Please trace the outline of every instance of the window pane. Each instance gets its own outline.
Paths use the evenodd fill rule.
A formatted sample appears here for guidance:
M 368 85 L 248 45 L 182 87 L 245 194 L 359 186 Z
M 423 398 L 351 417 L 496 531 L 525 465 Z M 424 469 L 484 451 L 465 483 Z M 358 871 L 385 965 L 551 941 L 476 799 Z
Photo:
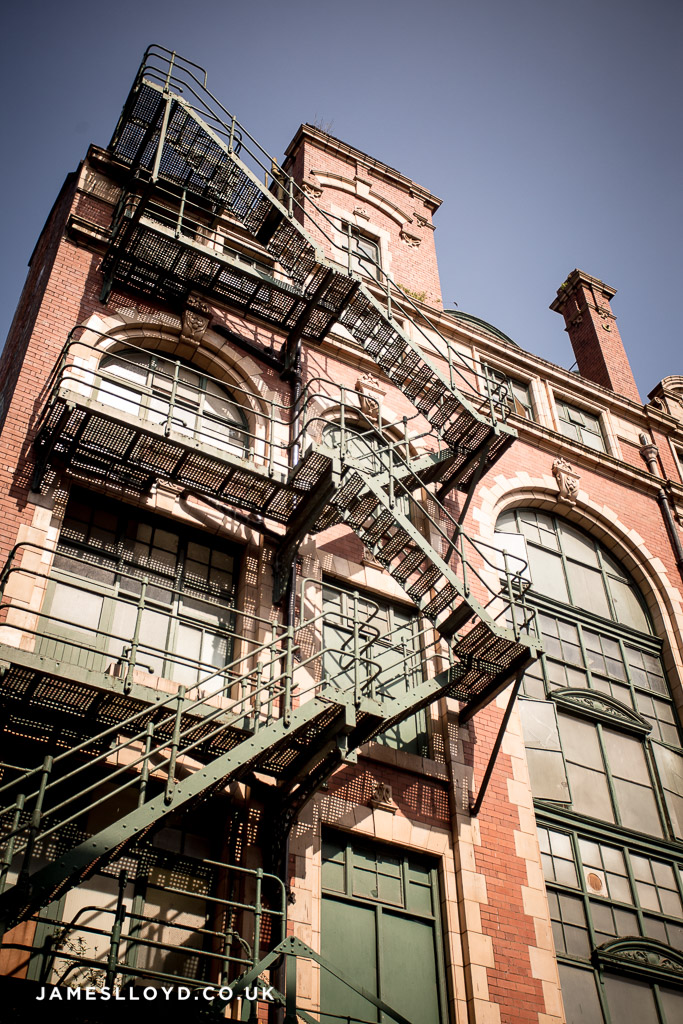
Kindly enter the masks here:
M 564 552 L 569 557 L 581 563 L 595 568 L 599 568 L 598 560 L 594 541 L 587 535 L 573 528 L 565 522 L 561 522 L 560 530 Z
M 580 813 L 606 821 L 613 822 L 614 818 L 607 782 L 604 776 L 596 771 L 578 765 L 568 764 L 567 769 L 571 791 L 573 808 Z
M 603 1017 L 592 970 L 586 970 L 560 963 L 559 969 L 563 1001 L 566 1015 L 567 1024 L 603 1024 Z
M 563 603 L 568 603 L 568 596 L 562 564 L 560 557 L 540 548 L 530 545 L 528 550 L 533 589 Z
M 567 561 L 567 569 L 574 605 L 583 608 L 587 611 L 605 618 L 610 618 L 610 612 L 601 573 L 572 561 Z
M 612 1021 L 621 1024 L 659 1024 L 654 998 L 651 986 L 645 982 L 627 977 L 606 972 L 603 979 Z
M 561 713 L 558 717 L 563 749 L 567 758 L 577 763 L 582 764 L 602 772 L 604 768 L 595 726 L 590 722 Z
M 562 802 L 569 802 L 570 798 L 566 772 L 561 753 L 536 749 L 527 749 L 527 757 L 531 786 L 534 797 L 544 799 Z
M 623 825 L 638 831 L 657 836 L 662 836 L 662 828 L 654 795 L 650 788 L 624 780 L 615 778 L 613 781 L 616 794 L 617 805 Z
M 665 1016 L 666 1024 L 678 1024 L 683 1018 L 683 989 L 660 985 L 659 990 L 660 999 Z
M 675 836 L 683 839 L 683 757 L 671 750 L 657 743 L 653 743 L 652 748 L 654 752 L 660 779 L 665 791 L 665 798 Z
M 612 775 L 624 779 L 630 779 L 649 786 L 650 778 L 642 746 L 642 742 L 634 737 L 606 728 L 602 731 L 609 764 Z
M 560 743 L 556 715 L 556 710 L 553 704 L 545 701 L 522 700 L 519 704 L 525 742 L 527 746 L 547 750 L 560 750 Z
M 612 596 L 618 621 L 644 632 L 650 632 L 648 620 L 638 599 L 632 587 L 620 581 L 610 577 L 609 582 L 610 591 Z

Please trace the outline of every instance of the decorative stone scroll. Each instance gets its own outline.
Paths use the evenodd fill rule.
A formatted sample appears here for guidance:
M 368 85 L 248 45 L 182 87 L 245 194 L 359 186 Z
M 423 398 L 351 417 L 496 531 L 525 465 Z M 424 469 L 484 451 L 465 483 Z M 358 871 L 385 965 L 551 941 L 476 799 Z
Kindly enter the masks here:
M 302 190 L 307 197 L 314 199 L 319 199 L 322 195 L 322 188 L 312 182 L 304 181 L 301 186 Z
M 562 457 L 558 457 L 553 463 L 552 467 L 552 471 L 557 483 L 559 492 L 559 501 L 572 506 L 576 504 L 576 498 L 579 488 L 580 475 L 574 471 L 570 463 Z
M 420 246 L 421 242 L 421 238 L 408 232 L 403 226 L 400 231 L 400 237 L 402 241 L 410 247 L 416 248 Z
M 648 976 L 654 975 L 675 980 L 679 985 L 683 976 L 683 952 L 660 941 L 643 937 L 633 937 L 607 941 L 593 951 L 593 959 L 603 966 L 615 968 L 630 973 Z
M 651 732 L 652 724 L 645 718 L 612 696 L 580 688 L 565 688 L 553 691 L 551 695 L 552 700 L 574 712 L 593 719 L 598 719 L 609 724 L 617 723 L 622 727 L 641 735 L 645 735 Z

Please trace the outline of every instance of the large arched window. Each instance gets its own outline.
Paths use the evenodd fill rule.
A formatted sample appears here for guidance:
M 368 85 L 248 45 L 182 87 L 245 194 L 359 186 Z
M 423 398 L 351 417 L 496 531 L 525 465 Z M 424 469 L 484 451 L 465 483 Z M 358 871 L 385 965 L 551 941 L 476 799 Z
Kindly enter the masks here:
M 107 356 L 101 361 L 97 378 L 97 401 L 155 424 L 163 425 L 169 431 L 189 436 L 203 443 L 241 455 L 247 446 L 247 420 L 240 405 L 226 388 L 216 380 L 177 360 L 171 360 L 151 351 L 129 348 Z
M 550 909 L 568 1024 L 670 1024 L 679 1019 L 683 1000 L 683 957 L 673 963 L 683 938 L 683 765 L 680 728 L 661 660 L 661 643 L 653 632 L 642 595 L 626 570 L 601 544 L 565 520 L 534 509 L 517 509 L 501 514 L 496 527 L 500 546 L 506 549 L 506 535 L 524 535 L 532 580 L 528 598 L 536 605 L 546 653 L 525 674 L 520 707 Z M 510 536 L 509 551 L 519 555 L 519 545 Z
M 643 601 L 633 581 L 629 575 L 601 544 L 565 521 L 535 509 L 517 509 L 501 514 L 496 528 L 499 533 L 519 533 L 526 537 L 533 589 L 537 592 L 559 602 L 571 604 L 603 618 L 610 619 L 644 632 L 649 632 L 650 628 Z

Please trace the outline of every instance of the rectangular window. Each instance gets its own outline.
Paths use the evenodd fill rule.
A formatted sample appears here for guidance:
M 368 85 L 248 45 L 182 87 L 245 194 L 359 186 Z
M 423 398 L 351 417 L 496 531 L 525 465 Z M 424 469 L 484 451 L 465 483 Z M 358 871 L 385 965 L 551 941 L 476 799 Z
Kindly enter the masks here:
M 556 397 L 556 404 L 560 426 L 560 431 L 566 436 L 587 445 L 597 451 L 606 452 L 606 446 L 599 418 L 593 414 L 572 405 Z
M 73 491 L 66 513 L 42 612 L 40 653 L 91 670 L 126 674 L 133 660 L 135 668 L 191 686 L 203 683 L 207 691 L 220 689 L 227 682 L 220 670 L 229 662 L 232 648 L 235 549 L 217 543 L 207 535 L 180 531 L 172 521 L 146 515 L 122 505 L 115 512 L 85 492 Z M 74 626 L 73 607 L 85 610 Z
M 501 396 L 511 413 L 533 421 L 534 417 L 529 384 L 516 378 L 510 377 L 503 372 L 484 363 L 482 367 L 488 387 L 494 398 Z
M 326 583 L 323 588 L 324 627 L 323 631 L 324 653 L 323 670 L 339 688 L 345 689 L 354 685 L 354 614 L 358 622 L 358 640 L 361 657 L 361 672 L 364 679 L 377 671 L 374 686 L 378 699 L 387 701 L 400 696 L 423 681 L 419 618 L 409 607 L 387 602 L 366 593 L 354 597 L 352 593 Z M 426 715 L 423 710 L 383 733 L 374 741 L 408 753 L 429 756 Z
M 341 227 L 342 241 L 341 248 L 347 255 L 348 265 L 352 271 L 362 276 L 375 280 L 379 280 L 381 263 L 380 254 L 380 249 L 378 241 L 364 234 L 356 227 L 348 223 L 342 222 Z

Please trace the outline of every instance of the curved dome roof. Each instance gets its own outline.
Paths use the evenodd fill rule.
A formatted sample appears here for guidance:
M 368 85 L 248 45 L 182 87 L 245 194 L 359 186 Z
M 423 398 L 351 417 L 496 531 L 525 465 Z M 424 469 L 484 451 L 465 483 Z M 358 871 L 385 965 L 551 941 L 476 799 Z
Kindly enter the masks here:
M 470 324 L 516 347 L 521 347 L 503 332 L 491 324 L 475 316 L 456 309 L 445 309 L 444 312 L 461 321 L 466 324 Z

